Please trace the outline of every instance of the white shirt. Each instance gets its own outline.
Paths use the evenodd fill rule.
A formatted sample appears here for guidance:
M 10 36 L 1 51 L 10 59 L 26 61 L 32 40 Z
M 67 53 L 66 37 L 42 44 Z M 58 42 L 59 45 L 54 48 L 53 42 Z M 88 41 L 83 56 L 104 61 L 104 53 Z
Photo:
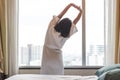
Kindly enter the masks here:
M 50 23 L 48 27 L 47 34 L 46 32 L 45 44 L 46 46 L 52 49 L 61 49 L 68 38 L 63 38 L 65 37 L 60 36 L 60 33 L 55 31 L 54 27 L 59 20 L 60 19 L 56 16 L 53 16 L 53 18 Z M 77 30 L 76 26 L 72 23 L 71 31 L 70 32 L 70 37 L 73 33 L 77 32 Z
M 62 56 L 61 52 L 62 53 L 61 49 L 66 41 L 69 37 L 67 38 L 63 38 L 65 37 L 60 36 L 60 33 L 55 31 L 54 27 L 59 20 L 60 19 L 56 16 L 53 16 L 53 19 L 50 21 L 46 35 L 45 40 L 43 51 L 42 62 L 41 70 L 41 74 L 50 74 L 54 75 L 52 74 L 57 75 L 64 74 L 64 68 L 63 63 Z M 73 23 L 71 29 L 70 33 L 70 37 L 73 33 L 77 32 L 77 29 L 75 25 Z

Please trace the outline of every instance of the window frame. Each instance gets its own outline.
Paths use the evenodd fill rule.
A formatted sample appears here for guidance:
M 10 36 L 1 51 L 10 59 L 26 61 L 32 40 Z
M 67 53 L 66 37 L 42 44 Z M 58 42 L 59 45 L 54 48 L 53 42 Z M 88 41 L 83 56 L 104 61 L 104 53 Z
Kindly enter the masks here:
M 85 37 L 86 33 L 86 21 L 85 23 L 86 19 L 84 18 L 86 18 L 85 13 L 85 0 L 82 0 L 82 7 L 84 11 L 83 12 L 84 14 L 82 16 L 82 66 L 86 66 L 86 35 Z

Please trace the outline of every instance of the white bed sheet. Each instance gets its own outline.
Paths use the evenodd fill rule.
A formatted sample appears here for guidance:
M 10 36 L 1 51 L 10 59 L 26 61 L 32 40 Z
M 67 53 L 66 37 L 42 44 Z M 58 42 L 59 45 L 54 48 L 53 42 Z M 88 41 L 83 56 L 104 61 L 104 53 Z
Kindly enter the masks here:
M 20 75 L 15 75 L 10 77 L 4 80 L 97 80 L 98 78 L 98 77 L 94 75 L 88 76 L 81 76 L 67 75 L 47 75 L 33 74 L 18 74 Z

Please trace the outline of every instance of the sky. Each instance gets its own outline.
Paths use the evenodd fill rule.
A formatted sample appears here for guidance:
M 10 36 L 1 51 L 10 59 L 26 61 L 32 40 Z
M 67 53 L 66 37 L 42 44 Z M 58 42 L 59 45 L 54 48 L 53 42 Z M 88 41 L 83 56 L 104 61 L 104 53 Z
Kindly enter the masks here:
M 64 8 L 67 4 L 74 1 L 75 0 L 69 0 L 69 3 L 68 0 L 50 0 L 52 1 L 46 0 L 20 0 L 19 19 L 20 22 L 19 23 L 20 29 L 19 27 L 20 32 L 19 37 L 20 37 L 19 39 L 22 45 L 24 45 L 29 42 L 30 43 L 32 43 L 39 44 L 45 40 L 43 40 L 44 38 L 41 39 L 40 37 L 43 36 L 41 37 L 45 36 L 46 30 L 48 26 L 49 22 L 52 18 L 53 15 L 58 15 Z M 65 16 L 70 16 L 71 19 L 75 18 L 73 16 L 76 16 L 77 10 L 73 9 L 72 7 Z M 79 2 L 79 4 L 82 3 L 78 0 L 76 0 L 77 5 Z M 74 11 L 74 13 L 72 16 L 69 13 L 73 13 L 72 11 Z M 34 26 L 34 30 L 33 28 Z
M 19 38 L 20 46 L 26 46 L 28 44 L 43 45 L 44 41 L 44 37 L 50 20 L 51 20 L 53 15 L 57 15 L 58 14 L 63 10 L 65 6 L 71 2 L 72 2 L 78 5 L 82 6 L 81 4 L 81 0 L 19 0 Z M 94 44 L 95 43 L 102 44 L 104 39 L 103 34 L 104 36 L 103 32 L 104 18 L 100 16 L 104 16 L 102 11 L 104 11 L 102 6 L 102 1 L 105 1 L 103 0 L 86 0 L 86 18 L 87 16 L 86 23 L 87 28 L 86 31 L 87 32 L 86 35 L 87 35 L 86 39 L 89 39 L 88 43 Z M 82 34 L 81 29 L 82 31 L 81 23 L 81 19 L 77 25 L 79 32 L 72 37 L 67 43 L 71 43 L 67 45 L 75 45 L 79 43 L 80 44 L 82 44 Z M 71 8 L 66 14 L 65 16 L 68 16 L 73 20 L 76 15 L 79 12 L 73 8 Z M 95 10 L 95 12 L 92 11 Z M 94 7 L 95 6 L 97 7 Z M 96 33 L 98 34 L 95 34 Z M 95 36 L 97 37 L 94 37 Z

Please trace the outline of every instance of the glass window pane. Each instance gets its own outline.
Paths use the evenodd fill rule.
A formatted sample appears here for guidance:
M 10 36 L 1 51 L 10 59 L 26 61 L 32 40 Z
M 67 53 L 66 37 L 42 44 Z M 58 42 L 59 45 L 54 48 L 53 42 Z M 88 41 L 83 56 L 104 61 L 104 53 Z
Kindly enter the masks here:
M 86 60 L 87 58 L 86 63 L 86 65 L 89 66 L 102 66 L 104 63 L 104 0 L 86 0 Z
M 68 3 L 73 2 L 77 4 L 81 5 L 81 0 L 50 0 L 52 1 L 44 0 L 19 0 L 19 66 L 40 66 L 41 64 L 42 53 L 42 49 L 44 41 L 44 39 L 48 25 L 49 21 L 51 20 L 53 15 L 59 14 L 59 12 L 61 12 Z M 63 55 L 64 65 L 66 66 L 81 65 L 81 54 L 82 50 L 81 45 L 81 20 L 77 25 L 79 32 L 77 33 L 69 39 L 63 48 Z M 76 15 L 78 12 L 72 8 L 67 12 L 68 13 L 64 16 L 68 16 L 73 20 L 76 16 Z

